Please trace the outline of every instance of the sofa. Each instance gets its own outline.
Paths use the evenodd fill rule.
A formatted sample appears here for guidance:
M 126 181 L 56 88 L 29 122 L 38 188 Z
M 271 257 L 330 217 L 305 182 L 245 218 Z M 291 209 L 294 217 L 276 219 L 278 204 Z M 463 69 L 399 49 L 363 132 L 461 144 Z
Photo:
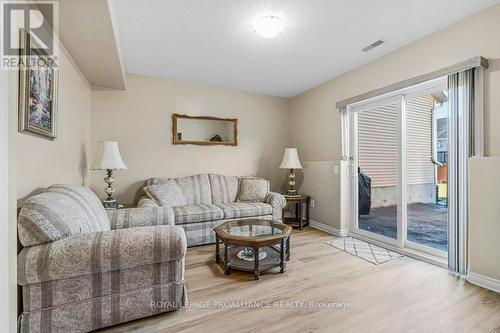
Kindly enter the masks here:
M 238 177 L 213 174 L 199 174 L 186 177 L 176 178 L 153 178 L 147 179 L 139 192 L 140 196 L 137 207 L 158 207 L 171 208 L 175 225 L 182 227 L 185 232 L 188 246 L 192 246 L 215 243 L 215 236 L 213 228 L 229 220 L 254 218 L 261 219 L 269 219 L 282 222 L 282 211 L 286 204 L 285 197 L 281 194 L 269 191 L 262 200 L 253 202 L 239 202 L 241 182 L 247 179 L 257 179 L 253 177 Z M 149 186 L 165 184 L 173 181 L 180 189 L 182 194 L 172 193 L 164 193 L 165 199 L 159 202 L 146 193 Z M 173 205 L 172 202 L 177 202 L 180 195 L 186 200 L 180 205 Z
M 18 256 L 18 284 L 22 286 L 23 311 L 19 319 L 19 332 L 86 332 L 176 309 L 184 305 L 187 298 L 184 277 L 184 263 L 187 243 L 183 228 L 174 225 L 173 210 L 160 207 L 135 208 L 106 211 L 94 193 L 84 186 L 53 185 L 43 192 L 28 199 L 20 210 L 18 221 L 18 235 L 23 248 Z

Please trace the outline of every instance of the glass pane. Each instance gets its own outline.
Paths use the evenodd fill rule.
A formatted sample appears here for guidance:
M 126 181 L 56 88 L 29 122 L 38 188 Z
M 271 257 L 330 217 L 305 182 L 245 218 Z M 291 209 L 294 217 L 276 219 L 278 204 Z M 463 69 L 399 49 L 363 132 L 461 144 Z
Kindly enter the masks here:
M 231 222 L 226 224 L 224 230 L 228 235 L 248 237 L 260 237 L 274 235 L 279 235 L 283 233 L 282 228 L 271 221 L 256 221 L 250 220 L 246 221 L 237 221 Z
M 397 239 L 398 167 L 398 122 L 399 104 L 398 102 L 366 109 L 358 113 L 358 215 L 358 228 L 380 235 Z
M 234 128 L 235 124 L 233 121 L 225 120 L 218 120 L 194 118 L 177 118 L 177 131 L 176 136 L 178 141 L 188 141 L 209 142 L 213 141 L 224 142 L 234 142 Z
M 434 93 L 407 100 L 406 109 L 406 144 L 407 218 L 407 240 L 437 249 L 447 251 L 447 173 L 448 151 L 448 111 L 447 98 L 444 92 L 438 91 Z

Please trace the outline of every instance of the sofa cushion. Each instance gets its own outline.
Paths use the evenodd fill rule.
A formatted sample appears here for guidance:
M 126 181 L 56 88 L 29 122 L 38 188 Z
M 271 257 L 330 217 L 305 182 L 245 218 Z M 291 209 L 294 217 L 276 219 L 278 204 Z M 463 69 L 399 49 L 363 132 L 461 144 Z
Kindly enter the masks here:
M 238 190 L 238 177 L 209 174 L 209 178 L 212 198 L 212 203 L 218 203 L 235 202 L 237 198 Z
M 153 207 L 159 207 L 159 206 L 155 201 L 151 199 L 146 196 L 142 196 L 138 201 L 137 206 L 138 208 Z
M 89 189 L 83 186 L 73 185 L 52 185 L 42 193 L 31 197 L 27 199 L 20 212 L 18 219 L 18 232 L 20 241 L 23 246 L 31 246 L 54 241 L 60 239 L 79 234 L 110 230 L 110 224 L 106 212 L 97 196 Z
M 144 189 L 145 194 L 150 198 L 156 202 L 159 206 L 168 208 L 172 207 L 185 206 L 187 205 L 184 195 L 179 185 L 173 180 L 169 180 L 164 183 L 156 185 L 146 186 Z
M 221 208 L 213 204 L 200 204 L 196 205 L 190 205 L 182 207 L 176 207 L 172 208 L 174 212 L 174 216 L 175 224 L 182 224 L 189 223 L 210 221 L 219 220 L 223 219 L 223 212 Z
M 162 225 L 174 225 L 174 214 L 172 208 L 158 207 L 140 207 L 136 208 L 114 209 L 107 211 L 110 222 L 111 230 L 139 227 Z
M 145 186 L 164 184 L 171 180 L 175 181 L 180 187 L 188 206 L 189 205 L 196 205 L 201 203 L 206 204 L 212 204 L 210 185 L 208 175 L 204 174 L 199 175 L 190 176 L 186 177 L 169 179 L 165 178 L 151 178 L 146 181 Z
M 246 179 L 244 178 L 240 180 L 239 187 L 238 202 L 264 202 L 270 190 L 270 181 L 263 179 Z
M 272 206 L 266 203 L 254 202 L 237 202 L 233 203 L 220 203 L 216 205 L 222 209 L 224 213 L 224 219 L 228 219 L 248 217 L 267 215 L 272 214 L 273 211 Z

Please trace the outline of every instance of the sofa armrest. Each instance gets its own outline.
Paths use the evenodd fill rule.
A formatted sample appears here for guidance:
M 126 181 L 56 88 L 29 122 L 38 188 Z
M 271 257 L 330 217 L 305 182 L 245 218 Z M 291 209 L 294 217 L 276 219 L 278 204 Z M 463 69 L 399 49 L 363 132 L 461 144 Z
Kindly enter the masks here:
M 178 226 L 163 225 L 165 226 L 143 227 L 107 231 L 77 235 L 46 244 L 24 248 L 18 256 L 18 284 L 23 285 L 96 273 L 101 273 L 165 262 L 183 260 L 187 248 L 186 237 L 183 229 Z
M 159 206 L 155 201 L 150 198 L 149 198 L 146 196 L 142 196 L 139 200 L 137 206 L 138 207 L 140 208 L 145 207 L 159 207 Z
M 174 225 L 174 213 L 171 208 L 157 207 L 143 207 L 141 208 L 133 208 L 121 209 L 107 210 L 108 218 L 109 216 L 111 230 L 159 225 Z
M 266 199 L 266 203 L 267 203 L 272 206 L 273 212 L 273 219 L 279 221 L 283 220 L 282 219 L 282 211 L 283 209 L 286 205 L 286 201 L 285 197 L 281 194 L 276 192 L 271 192 L 267 195 Z

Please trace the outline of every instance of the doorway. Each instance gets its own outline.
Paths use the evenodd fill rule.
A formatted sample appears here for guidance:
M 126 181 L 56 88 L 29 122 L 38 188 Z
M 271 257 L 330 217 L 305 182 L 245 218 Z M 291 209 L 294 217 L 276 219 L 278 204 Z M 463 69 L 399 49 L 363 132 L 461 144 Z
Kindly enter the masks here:
M 449 112 L 447 90 L 447 78 L 443 77 L 396 92 L 356 103 L 347 107 L 350 160 L 350 199 L 349 210 L 350 230 L 352 234 L 401 248 L 411 249 L 443 260 L 447 258 L 448 242 L 448 170 Z

